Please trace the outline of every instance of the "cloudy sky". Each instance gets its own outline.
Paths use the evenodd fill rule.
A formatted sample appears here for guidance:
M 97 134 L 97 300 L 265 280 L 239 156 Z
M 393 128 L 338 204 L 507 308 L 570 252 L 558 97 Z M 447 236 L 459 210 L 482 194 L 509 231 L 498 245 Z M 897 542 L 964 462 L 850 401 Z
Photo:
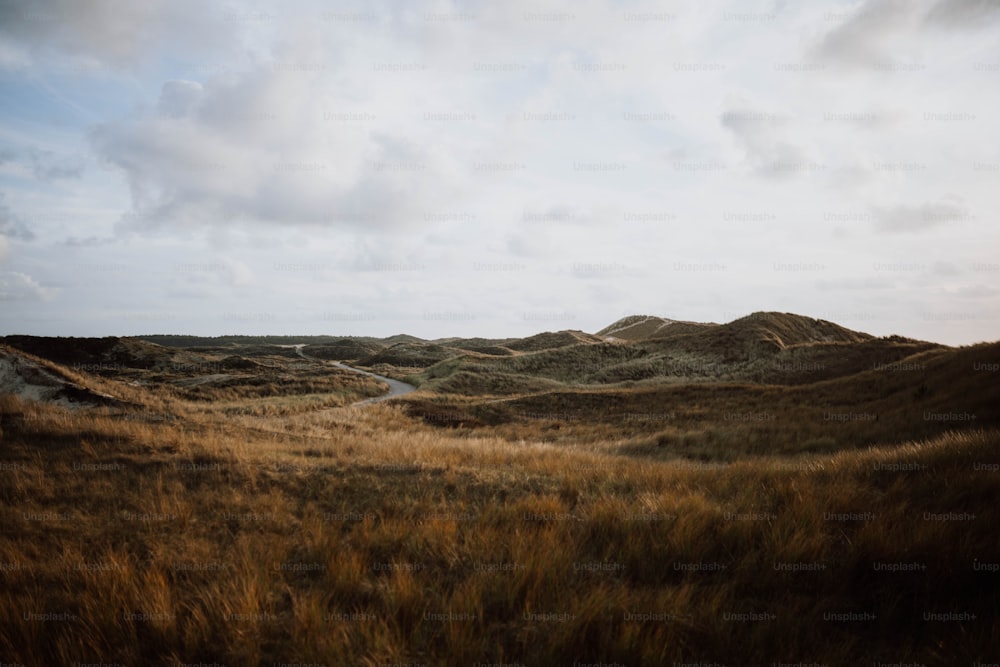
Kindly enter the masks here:
M 629 0 L 462 2 L 289 2 L 0 0 L 0 332 L 57 335 L 277 333 L 505 337 L 566 328 L 594 331 L 628 313 L 721 323 L 760 309 L 796 312 L 877 334 L 895 333 L 953 344 L 1000 339 L 1000 4 L 997 0 L 937 0 L 633 2 Z

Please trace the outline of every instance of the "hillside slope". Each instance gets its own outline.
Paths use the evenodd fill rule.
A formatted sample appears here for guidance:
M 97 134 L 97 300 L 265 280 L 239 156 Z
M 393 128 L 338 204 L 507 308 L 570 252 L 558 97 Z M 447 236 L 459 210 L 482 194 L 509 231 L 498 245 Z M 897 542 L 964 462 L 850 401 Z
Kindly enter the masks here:
M 57 365 L 8 346 L 0 345 L 0 394 L 12 394 L 23 400 L 51 403 L 69 407 L 77 407 L 114 404 L 118 401 L 114 397 L 91 388 Z
M 621 340 L 639 340 L 658 336 L 699 331 L 717 326 L 713 323 L 701 323 L 673 320 L 656 316 L 640 315 L 634 315 L 625 317 L 598 331 L 596 335 L 602 337 Z

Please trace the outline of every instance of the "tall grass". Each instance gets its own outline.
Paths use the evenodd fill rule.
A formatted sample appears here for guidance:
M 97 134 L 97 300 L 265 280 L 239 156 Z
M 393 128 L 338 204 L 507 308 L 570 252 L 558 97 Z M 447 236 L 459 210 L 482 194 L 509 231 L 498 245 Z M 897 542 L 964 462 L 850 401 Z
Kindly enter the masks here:
M 292 663 L 342 664 L 609 663 L 627 664 L 816 662 L 836 666 L 866 660 L 935 664 L 995 661 L 1000 640 L 996 529 L 1000 434 L 991 431 L 954 433 L 910 444 L 788 459 L 764 457 L 722 465 L 640 460 L 602 451 L 441 431 L 386 405 L 231 422 L 204 410 L 180 411 L 177 422 L 130 419 L 109 409 L 75 412 L 0 398 L 0 498 L 0 661 L 27 664 L 118 663 L 161 665 L 204 662 L 237 665 Z

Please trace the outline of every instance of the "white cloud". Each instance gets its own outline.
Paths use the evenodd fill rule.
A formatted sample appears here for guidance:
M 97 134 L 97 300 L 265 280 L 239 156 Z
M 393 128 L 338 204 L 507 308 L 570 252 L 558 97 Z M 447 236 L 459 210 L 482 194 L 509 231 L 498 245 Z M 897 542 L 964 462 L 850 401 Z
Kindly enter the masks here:
M 225 268 L 224 276 L 226 281 L 233 286 L 238 287 L 247 287 L 253 285 L 255 281 L 254 273 L 248 265 L 241 261 L 230 258 L 224 258 L 223 261 Z
M 56 290 L 42 286 L 30 276 L 21 272 L 7 271 L 0 274 L 0 301 L 49 301 L 56 295 Z
M 348 122 L 335 120 L 323 112 L 324 76 L 308 72 L 281 76 L 264 66 L 234 81 L 213 79 L 201 84 L 184 80 L 165 83 L 157 109 L 96 127 L 92 134 L 93 145 L 103 160 L 121 170 L 130 185 L 133 205 L 128 226 L 136 228 L 178 225 L 226 225 L 238 220 L 273 224 L 392 228 L 410 224 L 446 200 L 455 188 L 455 158 L 431 143 L 414 141 L 391 130 L 358 132 Z

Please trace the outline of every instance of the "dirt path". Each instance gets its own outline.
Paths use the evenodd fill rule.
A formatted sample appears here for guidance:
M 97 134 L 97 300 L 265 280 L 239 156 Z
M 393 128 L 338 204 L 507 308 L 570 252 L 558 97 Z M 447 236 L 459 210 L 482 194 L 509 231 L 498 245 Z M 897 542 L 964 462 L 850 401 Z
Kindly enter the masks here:
M 352 367 L 339 361 L 327 361 L 308 356 L 303 351 L 304 344 L 294 346 L 297 354 L 305 359 L 321 363 L 328 363 L 338 368 L 369 376 L 386 383 L 389 387 L 389 392 L 381 396 L 366 399 L 353 403 L 351 407 L 358 406 L 362 406 L 376 403 L 393 398 L 415 391 L 416 387 L 411 384 Z

